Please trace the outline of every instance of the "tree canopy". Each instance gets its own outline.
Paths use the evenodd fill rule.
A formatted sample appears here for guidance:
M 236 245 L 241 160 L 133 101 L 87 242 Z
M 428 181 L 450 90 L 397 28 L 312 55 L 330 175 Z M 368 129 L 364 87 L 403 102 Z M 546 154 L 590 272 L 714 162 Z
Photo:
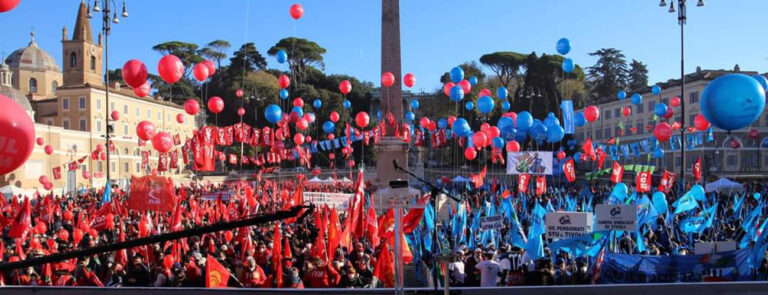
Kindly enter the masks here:
M 625 55 L 620 50 L 613 48 L 604 48 L 588 54 L 598 57 L 596 64 L 588 69 L 588 83 L 592 98 L 595 100 L 608 97 L 613 97 L 619 90 L 626 89 L 628 85 L 628 78 L 629 70 L 625 59 Z
M 295 77 L 297 84 L 301 84 L 304 80 L 306 73 L 308 67 L 314 67 L 321 70 L 324 70 L 324 63 L 323 56 L 326 52 L 326 49 L 313 41 L 301 38 L 290 37 L 282 39 L 266 52 L 271 56 L 275 56 L 279 50 L 283 50 L 287 53 L 288 61 L 291 70 Z
M 629 89 L 635 91 L 643 89 L 648 86 L 648 72 L 647 65 L 637 60 L 633 59 L 630 65 L 630 69 L 628 74 L 629 84 Z

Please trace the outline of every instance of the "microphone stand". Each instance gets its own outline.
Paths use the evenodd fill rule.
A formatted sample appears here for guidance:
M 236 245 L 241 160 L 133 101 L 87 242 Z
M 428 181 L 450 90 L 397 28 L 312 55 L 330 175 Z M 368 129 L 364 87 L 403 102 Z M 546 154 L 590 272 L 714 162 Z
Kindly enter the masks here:
M 438 286 L 438 258 L 445 259 L 445 257 L 440 256 L 438 252 L 438 246 L 439 242 L 438 237 L 438 223 L 439 203 L 438 201 L 440 193 L 444 194 L 459 204 L 462 200 L 454 196 L 443 188 L 435 185 L 430 182 L 423 179 L 412 172 L 399 166 L 397 160 L 393 160 L 393 165 L 394 169 L 402 172 L 414 178 L 423 184 L 428 186 L 431 190 L 430 194 L 433 201 L 433 206 L 435 210 L 433 217 L 433 222 L 434 226 L 432 247 L 433 263 L 433 280 L 434 294 L 439 295 Z M 449 294 L 449 278 L 447 274 L 447 267 L 444 276 L 445 295 Z

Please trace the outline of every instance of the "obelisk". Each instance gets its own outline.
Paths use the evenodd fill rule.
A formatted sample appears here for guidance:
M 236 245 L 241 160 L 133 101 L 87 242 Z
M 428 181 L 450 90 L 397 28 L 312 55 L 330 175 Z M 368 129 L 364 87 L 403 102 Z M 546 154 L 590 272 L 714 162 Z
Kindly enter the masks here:
M 401 62 L 400 29 L 399 0 L 382 0 L 381 45 L 381 73 L 390 72 L 395 75 L 395 83 L 390 87 L 381 87 L 381 99 L 382 119 L 386 118 L 386 113 L 391 112 L 399 125 L 403 120 L 403 105 L 401 85 Z M 408 167 L 407 158 L 408 144 L 393 136 L 395 131 L 387 124 L 387 136 L 383 138 L 377 148 L 377 159 L 376 163 L 378 187 L 386 187 L 391 179 L 406 179 L 405 174 L 394 169 L 392 160 L 397 160 L 400 166 L 406 168 Z

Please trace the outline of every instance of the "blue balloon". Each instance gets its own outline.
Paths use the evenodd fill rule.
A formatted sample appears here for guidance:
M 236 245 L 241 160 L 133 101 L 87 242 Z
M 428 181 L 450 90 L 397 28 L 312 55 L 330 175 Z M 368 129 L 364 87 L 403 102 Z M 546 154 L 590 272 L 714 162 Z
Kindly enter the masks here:
M 555 116 L 553 112 L 550 112 L 543 122 L 545 126 L 549 127 L 553 126 L 560 125 L 560 123 L 559 119 Z
M 625 91 L 624 90 L 620 90 L 619 92 L 618 90 L 617 97 L 620 101 L 621 100 L 625 99 L 627 95 Z
M 665 104 L 661 103 L 657 103 L 654 107 L 654 114 L 658 116 L 663 116 L 665 115 L 667 111 L 667 107 Z
M 501 130 L 500 129 L 500 134 L 503 139 L 508 140 L 514 140 L 518 138 L 518 134 L 521 134 L 522 138 L 523 141 L 526 135 L 524 134 L 526 133 L 518 132 L 516 128 L 515 128 L 511 126 Z
M 330 134 L 334 132 L 335 130 L 335 125 L 334 123 L 330 121 L 327 121 L 323 123 L 322 127 L 323 131 L 327 134 Z
M 652 86 L 651 91 L 653 95 L 659 95 L 661 91 L 661 87 L 657 85 L 653 85 L 655 86 Z
M 417 100 L 412 100 L 410 104 L 411 108 L 414 110 L 418 109 L 419 107 L 419 101 Z
M 629 190 L 626 184 L 625 184 L 621 182 L 615 185 L 610 195 L 620 200 L 625 200 L 627 197 Z
M 663 214 L 667 212 L 668 208 L 668 203 L 666 197 L 664 193 L 660 191 L 657 191 L 652 194 L 652 199 L 653 205 L 656 210 L 659 214 Z
M 292 108 L 292 112 L 295 113 L 297 113 L 299 117 L 303 117 L 304 113 L 302 108 L 297 106 L 295 106 Z
M 559 54 L 564 55 L 569 53 L 571 49 L 571 43 L 569 39 L 565 38 L 562 38 L 558 40 L 556 45 L 556 49 Z
M 497 97 L 500 99 L 507 99 L 508 95 L 508 91 L 505 87 L 501 86 L 497 88 Z
M 381 119 L 382 115 L 382 111 L 380 110 L 378 110 L 377 113 L 377 118 Z
M 548 129 L 543 123 L 539 122 L 540 123 L 535 124 L 533 128 L 532 127 L 533 133 L 530 135 L 538 142 L 542 142 L 546 140 L 548 135 Z
M 274 124 L 278 122 L 282 119 L 282 111 L 280 107 L 274 104 L 270 104 L 265 110 L 264 113 L 265 117 L 270 123 Z
M 587 121 L 585 116 L 583 112 L 578 112 L 574 117 L 574 124 L 579 127 L 582 127 L 586 125 Z
M 580 163 L 581 161 L 581 152 L 576 152 L 575 154 L 574 152 L 573 158 L 575 163 Z
M 546 139 L 548 143 L 552 143 L 559 142 L 564 138 L 564 128 L 558 125 L 552 125 L 554 126 L 549 126 L 547 132 L 547 137 Z
M 691 187 L 691 189 L 684 195 L 689 195 L 691 196 L 698 201 L 704 201 L 706 200 L 705 196 L 705 192 L 704 188 L 700 185 L 696 184 Z
M 493 111 L 495 105 L 494 101 L 491 97 L 487 96 L 483 96 L 478 99 L 478 109 L 481 113 L 486 114 L 491 113 L 489 112 Z
M 279 93 L 280 98 L 284 100 L 288 98 L 289 94 L 288 90 L 286 89 L 281 89 Z
M 499 137 L 495 137 L 494 139 L 493 137 L 492 143 L 494 148 L 500 148 L 498 149 L 504 148 L 505 144 L 505 142 L 503 138 Z
M 452 126 L 452 130 L 455 135 L 459 137 L 465 137 L 471 134 L 471 130 L 468 122 L 463 118 L 457 118 L 454 122 Z
M 631 96 L 631 103 L 635 105 L 639 105 L 642 104 L 643 99 L 641 95 L 636 93 Z
M 438 120 L 437 125 L 438 123 L 438 128 L 443 129 L 447 127 L 448 125 L 448 123 L 446 119 L 442 118 Z
M 450 77 L 453 83 L 458 83 L 463 80 L 464 80 L 464 72 L 462 68 L 458 66 L 457 66 L 450 70 Z
M 713 125 L 721 129 L 730 131 L 742 128 L 748 126 L 754 122 L 763 111 L 765 104 L 765 91 L 757 80 L 749 76 L 742 74 L 729 74 L 717 78 L 708 84 L 701 94 L 700 107 L 705 118 Z
M 768 91 L 768 79 L 762 75 L 758 75 L 760 74 L 756 75 L 753 75 L 752 78 L 756 79 L 761 86 L 762 86 L 764 91 Z
M 570 73 L 574 70 L 574 66 L 575 67 L 572 59 L 568 58 L 567 58 L 563 60 L 562 66 L 562 70 L 566 73 Z
M 515 126 L 514 120 L 512 118 L 506 117 L 501 117 L 497 122 L 497 127 L 502 132 L 508 128 L 514 128 Z
M 450 97 L 452 101 L 457 102 L 461 101 L 464 97 L 464 93 L 463 89 L 459 86 L 453 86 L 450 91 Z
M 503 101 L 501 106 L 503 111 L 507 111 L 511 108 L 511 104 L 507 101 Z
M 317 109 L 321 108 L 322 106 L 322 101 L 318 98 L 313 101 L 313 106 Z
M 351 103 L 350 101 L 345 99 L 343 102 L 343 107 L 346 109 L 350 109 L 351 107 Z
M 467 101 L 465 104 L 465 109 L 469 111 L 473 110 L 474 108 L 474 103 L 471 101 Z
M 469 79 L 470 84 L 471 86 L 475 86 L 478 82 L 478 78 L 475 76 L 471 76 Z
M 661 159 L 664 155 L 664 151 L 660 146 L 656 146 L 656 147 L 652 153 L 652 157 L 656 159 Z
M 533 118 L 531 114 L 527 111 L 524 111 L 519 113 L 516 120 L 516 124 L 518 131 L 527 131 L 532 125 L 533 127 Z
M 411 111 L 409 111 L 405 113 L 405 118 L 409 123 L 415 120 L 415 114 Z
M 287 55 L 286 51 L 282 49 L 277 51 L 276 56 L 278 63 L 280 63 L 281 64 L 286 62 L 287 60 Z

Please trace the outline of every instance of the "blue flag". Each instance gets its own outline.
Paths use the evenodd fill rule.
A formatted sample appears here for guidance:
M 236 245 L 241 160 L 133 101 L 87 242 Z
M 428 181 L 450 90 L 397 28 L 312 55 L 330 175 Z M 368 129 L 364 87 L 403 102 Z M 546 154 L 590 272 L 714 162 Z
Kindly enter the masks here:
M 752 249 L 748 260 L 751 267 L 756 268 L 760 266 L 762 262 L 765 255 L 766 250 L 768 250 L 768 234 L 763 230 L 758 236 Z M 768 220 L 765 221 L 768 223 Z M 762 226 L 765 227 L 765 224 Z
M 673 214 L 674 215 L 680 214 L 680 213 L 697 208 L 698 208 L 698 204 L 696 200 L 693 196 L 689 194 L 685 194 L 685 195 L 673 203 L 673 207 L 675 207 L 676 208 Z
M 108 182 L 105 186 L 105 188 L 102 197 L 101 204 L 102 206 L 107 203 L 111 202 L 111 186 Z
M 734 201 L 733 212 L 736 213 L 740 211 L 742 204 L 743 206 L 744 201 L 746 198 L 746 194 L 743 194 L 741 198 L 738 197 L 738 194 L 734 193 Z
M 639 229 L 642 225 L 650 223 L 654 227 L 659 214 L 647 196 L 648 195 L 644 195 L 637 203 L 637 219 L 636 228 Z
M 595 257 L 599 252 L 602 247 L 604 241 L 609 235 L 610 231 L 597 231 L 592 233 L 588 233 L 583 235 L 555 241 L 548 245 L 553 255 L 552 256 L 553 260 L 559 252 L 566 252 L 570 254 L 574 257 L 580 257 L 585 255 L 591 257 Z
M 574 134 L 575 132 L 574 113 L 573 104 L 572 100 L 562 100 L 560 107 L 562 111 L 564 134 Z

